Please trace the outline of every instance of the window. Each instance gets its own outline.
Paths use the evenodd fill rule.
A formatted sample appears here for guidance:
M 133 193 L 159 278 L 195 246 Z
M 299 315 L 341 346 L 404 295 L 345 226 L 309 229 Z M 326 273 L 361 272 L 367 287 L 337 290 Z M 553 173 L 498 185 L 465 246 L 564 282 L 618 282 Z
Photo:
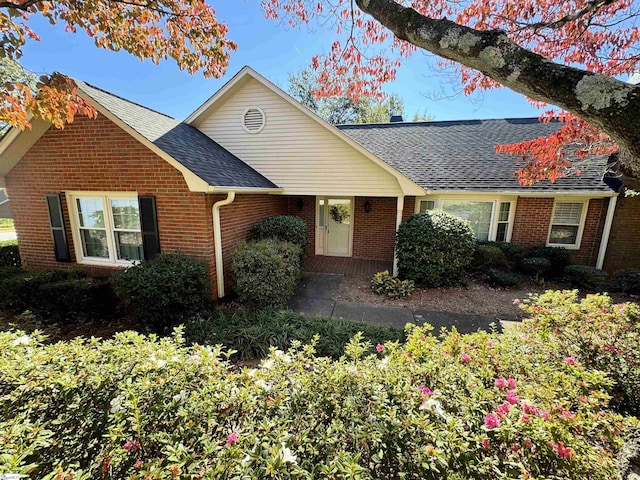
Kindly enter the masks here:
M 125 196 L 121 194 L 101 195 L 87 193 L 70 195 L 70 206 L 72 206 L 72 225 L 78 260 L 83 262 L 116 263 L 128 263 L 133 260 L 140 260 L 144 258 L 143 253 L 139 206 L 137 197 L 130 194 Z
M 586 208 L 586 202 L 555 202 L 554 211 L 551 223 L 549 236 L 548 245 L 578 248 L 580 241 Z
M 420 202 L 419 210 L 422 214 L 423 213 L 427 211 L 435 209 L 435 201 L 433 200 L 423 200 L 421 201 Z
M 468 221 L 475 235 L 476 239 L 483 241 L 489 240 L 491 229 L 491 224 L 494 202 L 455 200 L 442 200 L 442 210 L 454 216 Z
M 496 241 L 505 242 L 507 239 L 509 225 L 510 217 L 511 202 L 501 202 L 498 214 L 497 222 Z

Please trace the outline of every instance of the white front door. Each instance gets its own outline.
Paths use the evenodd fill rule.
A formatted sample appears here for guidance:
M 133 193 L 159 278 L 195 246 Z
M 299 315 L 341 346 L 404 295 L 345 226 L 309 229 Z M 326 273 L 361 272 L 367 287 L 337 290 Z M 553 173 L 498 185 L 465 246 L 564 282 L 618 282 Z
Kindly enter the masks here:
M 351 255 L 352 234 L 353 216 L 353 199 L 347 198 L 317 197 L 316 222 L 316 254 L 320 255 L 350 257 Z

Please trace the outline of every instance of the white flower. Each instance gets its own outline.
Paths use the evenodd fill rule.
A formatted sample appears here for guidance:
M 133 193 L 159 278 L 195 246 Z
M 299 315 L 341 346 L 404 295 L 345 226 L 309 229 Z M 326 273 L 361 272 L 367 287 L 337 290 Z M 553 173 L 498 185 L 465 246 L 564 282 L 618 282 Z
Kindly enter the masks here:
M 172 397 L 173 400 L 176 401 L 182 401 L 186 397 L 187 393 L 184 389 L 177 394 Z
M 255 381 L 256 385 L 257 385 L 262 388 L 266 391 L 268 391 L 270 390 L 272 386 L 271 383 L 265 382 L 264 380 L 260 379 Z
M 442 407 L 441 403 L 439 401 L 432 398 L 429 398 L 422 403 L 419 408 L 421 410 L 429 410 L 439 416 L 444 420 L 448 420 L 448 416 L 446 412 Z
M 388 365 L 389 361 L 389 357 L 384 357 L 381 361 L 380 363 L 380 367 L 381 369 L 385 369 Z
M 286 354 L 281 350 L 276 350 L 275 353 L 275 357 L 288 363 L 289 363 L 292 361 L 291 357 L 287 354 Z
M 296 464 L 297 464 L 297 458 L 292 452 L 289 448 L 287 448 L 284 442 L 281 443 L 282 447 L 282 451 L 281 454 L 283 462 L 287 463 Z
M 241 462 L 241 465 L 244 467 L 248 465 L 252 462 L 252 460 L 251 456 L 247 454 Z
M 175 355 L 171 357 L 171 361 L 174 362 L 179 362 L 180 360 L 180 356 L 176 355 Z
M 265 369 L 271 369 L 274 364 L 274 360 L 270 359 L 266 360 L 262 363 L 262 368 Z
M 28 335 L 24 335 L 15 339 L 12 344 L 14 346 L 24 345 L 28 345 L 31 343 L 32 339 Z
M 157 359 L 154 353 L 149 358 L 155 368 L 162 368 L 167 365 L 167 361 L 162 359 Z
M 200 355 L 196 354 L 192 354 L 189 358 L 188 361 L 191 362 L 199 362 L 200 360 Z
M 122 408 L 121 403 L 124 399 L 124 396 L 118 396 L 111 400 L 110 404 L 111 406 L 110 413 L 115 413 L 121 410 L 123 410 L 123 406 Z

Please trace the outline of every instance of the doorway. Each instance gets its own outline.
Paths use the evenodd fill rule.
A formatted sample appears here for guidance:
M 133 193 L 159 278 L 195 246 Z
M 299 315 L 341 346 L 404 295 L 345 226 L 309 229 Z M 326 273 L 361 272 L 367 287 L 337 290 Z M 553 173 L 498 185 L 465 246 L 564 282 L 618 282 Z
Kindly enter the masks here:
M 350 257 L 352 253 L 353 219 L 353 207 L 354 203 L 353 198 L 345 197 L 316 197 L 316 255 L 334 256 L 343 257 Z

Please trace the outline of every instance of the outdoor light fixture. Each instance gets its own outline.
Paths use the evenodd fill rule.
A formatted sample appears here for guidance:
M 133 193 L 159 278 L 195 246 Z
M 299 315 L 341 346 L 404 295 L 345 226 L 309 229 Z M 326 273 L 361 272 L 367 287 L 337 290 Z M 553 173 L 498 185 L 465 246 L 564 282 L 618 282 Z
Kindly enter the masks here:
M 303 199 L 298 199 L 297 203 L 297 207 L 299 211 L 302 211 L 304 207 L 304 204 Z
M 364 209 L 366 213 L 369 213 L 371 210 L 371 204 L 369 200 L 366 200 L 364 205 Z

